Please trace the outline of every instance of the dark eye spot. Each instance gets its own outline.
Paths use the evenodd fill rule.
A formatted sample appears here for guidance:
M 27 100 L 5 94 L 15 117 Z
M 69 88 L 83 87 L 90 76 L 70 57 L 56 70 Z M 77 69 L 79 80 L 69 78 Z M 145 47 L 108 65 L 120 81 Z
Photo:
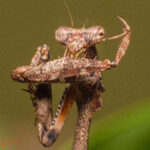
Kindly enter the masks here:
M 99 34 L 102 36 L 105 34 L 102 32 Z

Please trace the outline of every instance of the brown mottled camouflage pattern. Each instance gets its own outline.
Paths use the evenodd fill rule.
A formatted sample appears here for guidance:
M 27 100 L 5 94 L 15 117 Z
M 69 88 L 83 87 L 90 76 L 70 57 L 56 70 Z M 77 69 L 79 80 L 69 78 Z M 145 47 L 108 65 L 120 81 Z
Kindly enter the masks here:
M 38 48 L 34 56 L 31 61 L 30 66 L 24 66 L 16 68 L 12 73 L 12 78 L 16 81 L 23 82 L 27 83 L 28 90 L 25 90 L 30 93 L 34 108 L 35 112 L 36 119 L 38 123 L 38 131 L 39 141 L 45 146 L 51 146 L 56 140 L 61 130 L 65 120 L 74 102 L 78 103 L 77 104 L 78 112 L 78 117 L 73 146 L 73 150 L 88 150 L 88 137 L 90 122 L 92 115 L 92 113 L 101 108 L 102 102 L 100 95 L 104 90 L 101 79 L 101 75 L 100 72 L 117 66 L 119 62 L 124 55 L 126 51 L 129 44 L 131 32 L 129 27 L 125 20 L 119 17 L 117 18 L 122 22 L 124 26 L 122 34 L 111 37 L 105 38 L 104 35 L 104 30 L 102 27 L 94 26 L 90 28 L 86 29 L 76 29 L 65 27 L 60 27 L 56 32 L 56 39 L 60 42 L 65 45 L 66 48 L 65 57 L 51 61 L 49 61 L 49 49 L 47 45 L 44 45 Z M 98 55 L 97 50 L 95 44 L 103 41 L 115 39 L 120 38 L 118 37 L 123 37 L 117 52 L 116 59 L 112 62 L 107 59 L 103 61 L 98 61 Z M 58 109 L 55 116 L 52 121 L 52 102 L 51 83 L 71 83 L 66 89 L 58 106 Z M 80 52 L 83 54 L 82 58 L 75 58 Z M 69 58 L 72 54 L 74 58 Z

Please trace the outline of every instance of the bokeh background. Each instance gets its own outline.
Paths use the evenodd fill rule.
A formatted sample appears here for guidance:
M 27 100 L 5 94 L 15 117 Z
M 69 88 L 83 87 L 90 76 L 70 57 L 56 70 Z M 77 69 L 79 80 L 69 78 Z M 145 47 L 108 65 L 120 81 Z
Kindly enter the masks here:
M 104 27 L 108 36 L 116 35 L 122 32 L 122 24 L 116 19 L 115 14 L 124 18 L 130 26 L 132 31 L 131 42 L 125 56 L 118 67 L 102 73 L 103 77 L 103 81 L 106 91 L 102 94 L 103 102 L 103 109 L 95 113 L 93 117 L 90 131 L 89 150 L 146 150 L 150 149 L 150 62 L 150 14 L 150 0 L 107 0 L 101 7 L 102 0 L 67 0 L 71 12 L 74 20 L 74 27 L 78 28 L 82 28 L 83 23 L 95 8 L 99 7 L 96 12 L 89 20 L 85 27 L 100 25 Z M 19 83 L 13 81 L 10 76 L 12 70 L 19 66 L 28 65 L 37 47 L 47 43 L 50 47 L 51 59 L 55 59 L 59 56 L 62 56 L 64 51 L 62 46 L 55 39 L 55 30 L 61 25 L 70 26 L 70 20 L 64 4 L 63 0 L 0 0 L 0 150 L 34 150 L 43 150 L 45 149 L 38 141 L 37 134 L 37 130 L 34 124 L 34 114 L 29 95 L 20 89 L 27 87 L 23 84 Z M 46 149 L 56 150 L 70 150 L 72 145 L 77 115 L 75 104 L 69 116 L 66 121 L 62 132 L 55 144 L 51 147 Z M 97 45 L 101 59 L 109 58 L 113 60 L 115 56 L 120 40 L 109 41 Z M 52 86 L 53 94 L 53 105 L 55 111 L 56 109 L 66 84 L 55 84 Z M 12 142 L 3 142 L 3 140 L 18 140 L 18 143 Z

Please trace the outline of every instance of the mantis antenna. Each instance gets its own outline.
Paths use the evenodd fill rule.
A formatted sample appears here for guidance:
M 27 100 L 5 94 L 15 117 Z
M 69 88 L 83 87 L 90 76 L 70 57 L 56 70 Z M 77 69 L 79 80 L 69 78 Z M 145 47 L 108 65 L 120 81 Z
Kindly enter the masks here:
M 66 0 L 64 0 L 64 3 L 70 17 L 71 21 L 71 26 L 72 28 L 74 24 L 72 16 L 68 6 Z
M 107 0 L 103 0 L 97 8 L 93 10 L 93 12 L 88 16 L 83 25 L 83 27 L 84 29 L 86 24 L 89 20 L 98 10 L 100 8 L 104 5 L 106 1 L 109 1 Z

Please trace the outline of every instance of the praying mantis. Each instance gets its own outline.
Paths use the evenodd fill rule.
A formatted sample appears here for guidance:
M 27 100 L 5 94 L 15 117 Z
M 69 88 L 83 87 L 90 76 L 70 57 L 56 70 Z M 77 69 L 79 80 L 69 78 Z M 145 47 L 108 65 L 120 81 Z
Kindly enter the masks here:
M 52 61 L 50 61 L 49 52 L 49 47 L 46 45 L 40 46 L 33 57 L 29 66 L 22 66 L 17 68 L 13 71 L 11 76 L 13 80 L 21 82 L 26 83 L 28 88 L 26 91 L 30 93 L 35 113 L 36 119 L 38 126 L 38 133 L 39 141 L 46 147 L 51 146 L 56 140 L 60 133 L 65 121 L 74 102 L 76 102 L 78 110 L 78 117 L 74 139 L 73 150 L 88 150 L 88 139 L 90 122 L 93 112 L 100 109 L 102 105 L 101 93 L 105 90 L 102 83 L 101 72 L 112 68 L 117 67 L 120 61 L 124 55 L 128 47 L 130 40 L 131 31 L 129 26 L 125 20 L 118 16 L 117 18 L 124 24 L 123 33 L 112 37 L 105 37 L 105 33 L 104 29 L 100 26 L 93 26 L 87 29 L 83 28 L 79 29 L 68 27 L 60 27 L 56 30 L 55 34 L 56 40 L 65 46 L 65 51 L 63 57 Z M 115 39 L 123 37 L 120 44 L 114 62 L 107 59 L 100 61 L 99 60 L 96 44 L 106 41 Z M 51 84 L 54 83 L 69 83 L 69 86 L 65 90 L 55 115 L 54 119 L 52 119 L 52 99 Z M 81 55 L 81 58 L 78 57 Z

